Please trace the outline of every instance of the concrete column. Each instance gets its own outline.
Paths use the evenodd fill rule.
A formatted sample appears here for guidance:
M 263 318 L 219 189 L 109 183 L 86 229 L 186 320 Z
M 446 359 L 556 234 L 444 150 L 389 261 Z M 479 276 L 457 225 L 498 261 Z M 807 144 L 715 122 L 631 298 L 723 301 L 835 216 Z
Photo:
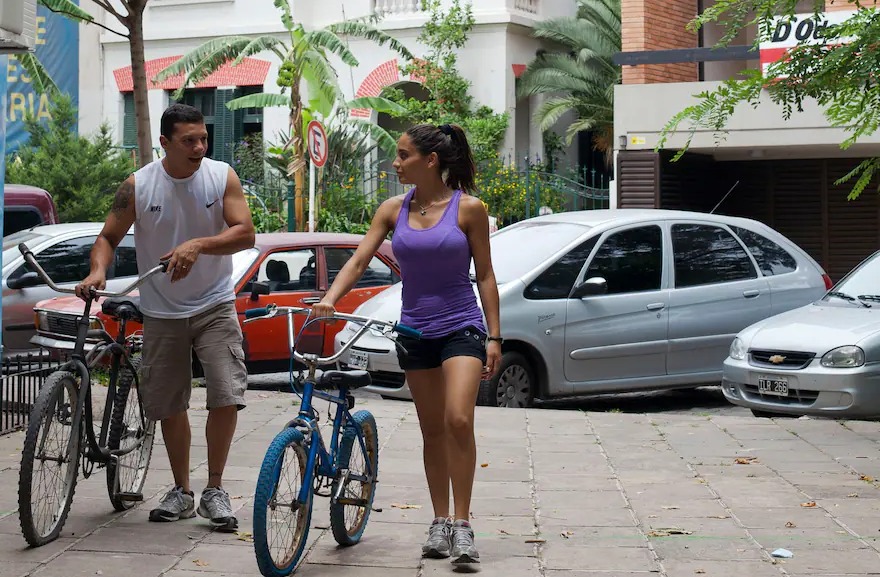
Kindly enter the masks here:
M 0 90 L 0 206 L 4 206 L 5 156 L 5 145 L 6 137 L 5 122 L 7 111 L 7 76 L 6 72 L 7 64 L 7 56 L 0 54 Z M 0 217 L 0 237 L 3 237 L 3 221 Z M 0 326 L 2 326 L 2 299 L 0 299 Z M 0 354 L 2 354 L 3 347 L 2 342 L 2 330 L 0 330 Z M 2 256 L 0 256 L 0 269 L 2 269 Z M 0 210 L 1 215 L 4 210 Z

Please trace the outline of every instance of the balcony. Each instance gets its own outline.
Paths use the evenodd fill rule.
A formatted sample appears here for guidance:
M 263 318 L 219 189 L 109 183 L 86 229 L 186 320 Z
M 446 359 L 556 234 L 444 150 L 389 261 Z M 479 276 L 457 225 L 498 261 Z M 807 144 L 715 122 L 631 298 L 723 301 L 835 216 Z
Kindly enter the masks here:
M 376 14 L 382 17 L 397 17 L 402 18 L 423 15 L 422 0 L 373 0 L 373 9 Z M 521 12 L 531 15 L 539 15 L 540 0 L 484 0 L 474 7 L 474 13 L 489 11 Z
M 422 0 L 374 0 L 374 12 L 381 17 L 395 16 L 404 17 L 418 15 L 423 13 L 422 6 Z

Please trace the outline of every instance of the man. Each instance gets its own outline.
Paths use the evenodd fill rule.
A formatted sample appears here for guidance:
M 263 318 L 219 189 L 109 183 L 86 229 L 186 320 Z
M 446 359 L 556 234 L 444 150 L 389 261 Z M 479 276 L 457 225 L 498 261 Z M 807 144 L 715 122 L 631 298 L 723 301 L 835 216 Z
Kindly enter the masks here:
M 88 290 L 105 288 L 107 267 L 112 263 L 115 249 L 134 223 L 138 269 L 142 273 L 168 259 L 167 275 L 152 278 L 140 288 L 140 301 L 144 319 L 144 343 L 139 392 L 147 418 L 160 421 L 175 484 L 150 514 L 149 521 L 174 521 L 195 516 L 195 503 L 189 477 L 191 431 L 187 413 L 191 390 L 191 356 L 194 349 L 205 372 L 209 415 L 206 428 L 209 474 L 197 511 L 219 530 L 236 531 L 237 525 L 227 492 L 222 488 L 222 477 L 237 422 L 237 411 L 243 408 L 247 379 L 240 328 L 234 306 L 231 254 L 255 245 L 254 227 L 238 176 L 228 164 L 206 158 L 208 135 L 202 114 L 193 107 L 174 103 L 162 115 L 160 141 L 166 156 L 138 170 L 119 187 L 105 225 L 91 252 L 91 272 L 75 290 L 82 299 Z

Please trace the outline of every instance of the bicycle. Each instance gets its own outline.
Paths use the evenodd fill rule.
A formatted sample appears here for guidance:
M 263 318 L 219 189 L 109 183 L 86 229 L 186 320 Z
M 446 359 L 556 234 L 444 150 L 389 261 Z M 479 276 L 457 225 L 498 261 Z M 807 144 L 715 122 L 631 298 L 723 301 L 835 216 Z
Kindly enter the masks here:
M 109 498 L 115 511 L 126 511 L 143 499 L 142 489 L 145 482 L 153 446 L 155 423 L 145 417 L 137 390 L 142 335 L 137 333 L 125 338 L 127 322 L 143 322 L 138 297 L 124 297 L 154 275 L 166 270 L 167 262 L 156 266 L 120 292 L 90 291 L 86 298 L 83 315 L 77 318 L 77 334 L 71 358 L 46 377 L 31 411 L 22 453 L 18 492 L 20 526 L 25 539 L 32 548 L 44 545 L 58 538 L 69 514 L 81 466 L 84 479 L 90 477 L 96 467 L 105 467 Z M 100 430 L 96 432 L 92 404 L 92 371 L 110 354 L 108 388 Z M 102 303 L 102 311 L 119 321 L 119 331 L 115 338 L 101 328 L 90 328 L 91 307 L 96 297 L 110 297 Z M 75 294 L 75 289 L 58 287 L 39 264 L 25 243 L 18 246 L 30 268 L 55 292 Z M 89 352 L 85 351 L 87 338 L 98 341 Z M 60 433 L 54 441 L 50 435 L 56 424 Z
M 246 310 L 246 323 L 286 314 L 288 339 L 291 355 L 291 376 L 294 360 L 306 366 L 306 375 L 302 380 L 301 405 L 297 416 L 288 423 L 269 445 L 260 469 L 254 501 L 253 534 L 255 553 L 261 574 L 266 577 L 284 577 L 294 572 L 306 545 L 311 518 L 314 495 L 330 497 L 330 523 L 334 538 L 341 546 L 352 546 L 359 542 L 369 519 L 378 479 L 378 438 L 375 417 L 364 409 L 351 414 L 356 401 L 350 391 L 371 384 L 370 373 L 362 370 L 328 370 L 316 377 L 317 367 L 334 364 L 366 331 L 376 331 L 397 343 L 391 333 L 420 338 L 420 332 L 404 325 L 350 314 L 336 313 L 332 317 L 314 318 L 306 322 L 345 320 L 362 326 L 333 356 L 325 357 L 296 351 L 292 315 L 312 312 L 309 308 L 273 306 Z M 318 414 L 311 403 L 314 397 L 337 405 L 329 452 L 321 433 Z M 269 533 L 276 527 L 292 537 L 291 543 L 276 544 Z M 293 474 L 288 476 L 288 465 L 296 465 Z M 294 378 L 290 378 L 294 391 L 299 395 Z M 356 450 L 362 458 L 352 462 Z M 292 514 L 290 520 L 280 518 L 288 512 Z M 335 395 L 324 391 L 337 390 Z

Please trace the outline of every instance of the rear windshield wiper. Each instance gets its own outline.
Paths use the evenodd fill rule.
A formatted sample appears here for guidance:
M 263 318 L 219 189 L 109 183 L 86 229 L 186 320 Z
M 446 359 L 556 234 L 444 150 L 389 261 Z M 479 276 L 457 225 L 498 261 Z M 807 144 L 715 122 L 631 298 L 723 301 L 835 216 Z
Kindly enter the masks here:
M 862 299 L 861 295 L 858 299 L 846 293 L 838 291 L 832 291 L 826 294 L 832 297 L 836 297 L 849 302 L 860 305 L 866 308 L 870 308 L 871 305 L 861 300 Z M 880 298 L 877 299 L 880 300 Z
M 880 302 L 880 295 L 860 295 L 859 294 L 858 299 L 865 301 Z

